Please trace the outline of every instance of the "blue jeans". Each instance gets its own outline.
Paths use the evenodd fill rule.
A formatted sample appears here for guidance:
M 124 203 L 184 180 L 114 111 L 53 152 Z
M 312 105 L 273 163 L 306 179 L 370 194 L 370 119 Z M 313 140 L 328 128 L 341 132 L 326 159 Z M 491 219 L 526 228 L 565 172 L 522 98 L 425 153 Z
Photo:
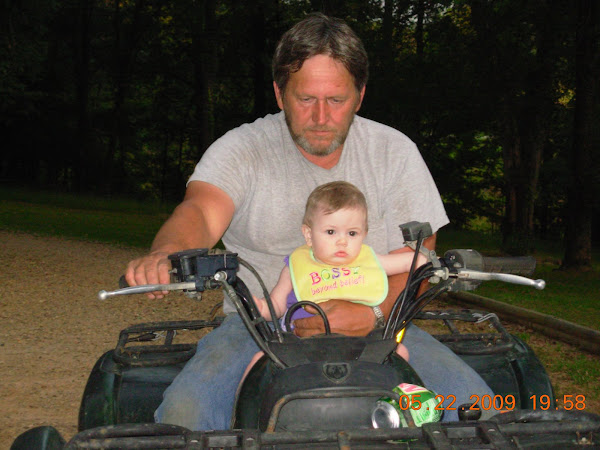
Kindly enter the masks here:
M 251 358 L 259 349 L 250 336 L 238 314 L 227 315 L 224 323 L 199 341 L 196 353 L 165 391 L 163 401 L 155 413 L 155 421 L 162 423 L 176 424 L 194 430 L 222 430 L 230 428 L 231 417 L 238 384 Z M 447 398 L 450 394 L 456 397 L 454 407 L 469 402 L 472 395 L 493 395 L 492 391 L 478 374 L 445 346 L 428 334 L 414 325 L 410 325 L 405 334 L 404 342 L 410 353 L 410 363 L 420 376 L 426 387 Z M 445 411 L 443 421 L 458 421 L 457 411 Z M 443 406 L 448 406 L 449 401 L 445 401 Z

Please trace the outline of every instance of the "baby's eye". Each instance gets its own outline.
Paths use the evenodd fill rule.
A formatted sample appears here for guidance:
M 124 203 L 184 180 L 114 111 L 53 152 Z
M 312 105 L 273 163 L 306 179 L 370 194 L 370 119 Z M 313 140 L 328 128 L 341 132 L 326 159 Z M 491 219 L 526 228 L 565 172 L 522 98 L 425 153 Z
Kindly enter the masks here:
M 332 229 L 328 229 L 330 230 L 326 230 L 326 232 L 328 235 L 332 235 L 336 232 Z
M 349 234 L 352 238 L 353 237 L 357 236 L 358 232 L 356 231 L 350 231 Z

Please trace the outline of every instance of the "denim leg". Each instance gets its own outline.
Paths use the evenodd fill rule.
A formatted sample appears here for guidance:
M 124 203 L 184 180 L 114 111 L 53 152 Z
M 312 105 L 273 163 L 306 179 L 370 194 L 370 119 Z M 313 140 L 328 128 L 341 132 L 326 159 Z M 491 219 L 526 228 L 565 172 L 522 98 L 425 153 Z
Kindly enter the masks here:
M 163 401 L 155 413 L 155 420 L 160 423 L 176 424 L 192 430 L 225 430 L 230 428 L 230 423 L 236 391 L 245 369 L 253 356 L 259 349 L 248 332 L 239 315 L 235 313 L 227 316 L 222 325 L 209 333 L 198 342 L 197 351 L 163 394 Z
M 493 392 L 479 374 L 449 349 L 430 335 L 411 323 L 407 329 L 403 342 L 409 351 L 409 362 L 421 378 L 427 388 L 444 397 L 443 407 L 450 407 L 450 402 L 447 397 L 452 394 L 456 399 L 452 407 L 456 408 L 465 403 L 473 403 L 476 394 L 480 400 L 483 395 L 489 395 L 493 398 Z M 458 415 L 456 410 L 446 410 L 442 421 L 458 421 Z M 496 411 L 483 411 L 482 419 L 495 415 Z

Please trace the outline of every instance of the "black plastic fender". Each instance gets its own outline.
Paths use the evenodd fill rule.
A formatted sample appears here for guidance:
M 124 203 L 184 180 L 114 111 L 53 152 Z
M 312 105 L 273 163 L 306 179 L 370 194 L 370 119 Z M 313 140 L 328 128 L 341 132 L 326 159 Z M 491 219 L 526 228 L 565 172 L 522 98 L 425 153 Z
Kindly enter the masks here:
M 17 437 L 11 446 L 9 450 L 59 450 L 63 449 L 66 443 L 65 441 L 58 431 L 53 426 L 40 426 L 28 430 Z

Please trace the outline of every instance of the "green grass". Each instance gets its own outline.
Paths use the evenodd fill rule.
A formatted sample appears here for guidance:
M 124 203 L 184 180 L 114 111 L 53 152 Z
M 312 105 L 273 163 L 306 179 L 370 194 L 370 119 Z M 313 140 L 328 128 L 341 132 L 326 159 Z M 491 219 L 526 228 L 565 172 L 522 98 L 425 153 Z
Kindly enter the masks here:
M 600 362 L 594 356 L 584 353 L 573 353 L 570 347 L 560 342 L 556 342 L 551 345 L 536 347 L 536 354 L 548 372 L 553 373 L 563 373 L 561 382 L 555 383 L 554 387 L 556 392 L 557 398 L 561 398 L 565 395 L 573 395 L 572 400 L 577 395 L 584 395 L 588 402 L 592 401 L 600 399 L 600 367 Z M 567 380 L 565 384 L 568 386 L 568 380 L 572 380 L 572 382 L 581 387 L 582 391 L 576 391 L 569 387 L 562 386 L 563 380 Z M 587 408 L 588 412 L 600 413 L 599 409 L 598 411 Z
M 103 197 L 84 194 L 76 194 L 37 190 L 26 188 L 0 186 L 0 200 L 46 205 L 71 209 L 99 211 L 101 210 L 108 211 L 155 215 L 156 214 L 167 214 L 171 212 L 176 205 L 149 200 L 143 201 L 136 201 L 129 198 L 117 197 Z
M 0 229 L 24 232 L 40 235 L 54 235 L 86 240 L 137 247 L 149 248 L 155 234 L 168 216 L 167 210 L 173 207 L 156 204 L 136 202 L 124 199 L 105 199 L 94 197 L 39 192 L 0 188 Z

